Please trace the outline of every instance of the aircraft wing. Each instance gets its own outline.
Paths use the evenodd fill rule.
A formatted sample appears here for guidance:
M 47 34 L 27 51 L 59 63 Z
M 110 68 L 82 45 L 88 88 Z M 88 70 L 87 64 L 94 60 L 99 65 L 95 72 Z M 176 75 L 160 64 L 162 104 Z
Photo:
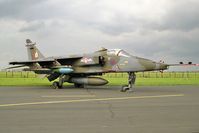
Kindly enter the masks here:
M 84 56 L 76 56 L 72 57 L 58 57 L 54 59 L 57 61 L 62 65 L 71 65 L 76 61 L 79 59 L 80 59 Z
M 75 57 L 55 57 L 45 58 L 37 60 L 25 61 L 17 61 L 9 62 L 10 65 L 16 65 L 29 66 L 35 63 L 37 63 L 42 66 L 46 66 L 50 65 L 49 66 L 53 64 L 53 63 L 57 61 L 59 63 L 62 65 L 72 65 L 76 60 L 77 62 L 77 60 L 82 58 L 82 56 L 77 56 Z
M 33 63 L 50 63 L 54 61 L 55 60 L 33 60 L 31 61 L 17 61 L 9 62 L 10 65 L 31 65 Z

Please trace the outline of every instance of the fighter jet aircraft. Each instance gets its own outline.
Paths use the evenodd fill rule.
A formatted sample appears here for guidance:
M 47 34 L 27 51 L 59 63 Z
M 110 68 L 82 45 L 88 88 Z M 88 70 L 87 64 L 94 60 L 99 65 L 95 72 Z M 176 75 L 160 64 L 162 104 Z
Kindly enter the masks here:
M 157 62 L 150 60 L 134 56 L 128 53 L 121 49 L 107 49 L 103 48 L 100 50 L 93 53 L 87 54 L 77 55 L 62 57 L 46 57 L 40 52 L 36 46 L 36 43 L 33 43 L 30 39 L 26 39 L 26 44 L 28 55 L 29 61 L 17 61 L 9 62 L 10 65 L 18 65 L 10 68 L 16 68 L 21 67 L 28 66 L 30 71 L 33 71 L 38 74 L 46 74 L 49 81 L 54 81 L 51 85 L 55 88 L 62 88 L 64 82 L 74 83 L 74 87 L 82 87 L 85 85 L 94 85 L 92 86 L 104 85 L 109 82 L 105 79 L 98 77 L 106 73 L 120 73 L 126 72 L 129 76 L 128 81 L 128 85 L 122 87 L 122 91 L 132 90 L 134 84 L 136 79 L 136 72 L 153 71 L 162 71 L 166 69 L 172 65 L 180 65 L 178 64 L 166 64 L 163 62 Z M 189 61 L 188 65 L 197 65 L 190 62 Z M 58 82 L 53 80 L 59 79 Z

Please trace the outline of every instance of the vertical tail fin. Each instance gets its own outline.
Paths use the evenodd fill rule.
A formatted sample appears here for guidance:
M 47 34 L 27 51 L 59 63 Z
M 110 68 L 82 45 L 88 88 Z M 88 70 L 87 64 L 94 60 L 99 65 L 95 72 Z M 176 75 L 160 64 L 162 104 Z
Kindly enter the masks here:
M 26 39 L 26 44 L 28 55 L 28 59 L 31 60 L 35 60 L 39 59 L 44 58 L 43 54 L 39 51 L 35 45 L 37 44 L 35 43 L 33 43 L 30 39 Z

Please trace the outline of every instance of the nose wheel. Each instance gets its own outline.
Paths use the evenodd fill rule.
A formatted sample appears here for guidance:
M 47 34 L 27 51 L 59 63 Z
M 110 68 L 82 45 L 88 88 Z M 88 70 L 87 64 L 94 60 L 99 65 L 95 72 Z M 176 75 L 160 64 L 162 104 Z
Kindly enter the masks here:
M 125 92 L 131 89 L 126 85 L 124 86 L 122 86 L 121 92 Z
M 129 77 L 128 78 L 128 85 L 124 86 L 122 86 L 121 92 L 132 91 L 134 91 L 133 88 L 134 85 L 136 80 L 136 76 L 135 72 L 128 72 Z

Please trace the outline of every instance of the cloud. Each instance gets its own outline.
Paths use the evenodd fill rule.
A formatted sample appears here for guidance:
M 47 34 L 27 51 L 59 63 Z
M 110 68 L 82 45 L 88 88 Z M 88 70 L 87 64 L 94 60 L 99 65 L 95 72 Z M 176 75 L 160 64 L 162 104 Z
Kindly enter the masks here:
M 22 27 L 19 31 L 22 32 L 29 32 L 37 30 L 43 30 L 41 29 L 45 28 L 45 26 L 44 22 L 33 21 L 33 22 L 28 23 Z
M 30 17 L 32 12 L 29 11 L 33 10 L 34 7 L 38 6 L 41 2 L 42 1 L 36 0 L 29 0 L 31 1 L 23 0 L 16 0 L 18 1 L 12 0 L 2 0 L 4 1 L 0 1 L 0 14 L 1 18 L 27 18 L 29 13 L 29 15 Z
M 167 13 L 163 16 L 161 21 L 158 23 L 152 23 L 150 26 L 154 28 L 156 28 L 160 30 L 173 30 L 188 31 L 196 29 L 199 27 L 199 10 L 198 5 L 199 7 L 199 1 L 195 0 L 188 0 L 190 1 L 184 0 L 179 0 L 181 1 L 175 0 L 169 7 L 167 10 Z
M 0 59 L 4 67 L 9 60 L 18 59 L 26 60 L 26 51 L 24 47 L 26 38 L 29 38 L 38 43 L 38 47 L 43 51 L 45 55 L 62 55 L 85 52 L 91 52 L 100 48 L 100 47 L 115 48 L 122 48 L 136 55 L 157 60 L 163 59 L 167 62 L 177 62 L 185 60 L 190 61 L 199 62 L 199 55 L 198 51 L 199 47 L 199 41 L 198 37 L 199 31 L 199 2 L 196 0 L 116 0 L 83 0 L 85 1 L 77 0 L 41 0 L 43 1 L 35 0 L 0 0 L 0 43 L 1 47 L 0 52 Z

